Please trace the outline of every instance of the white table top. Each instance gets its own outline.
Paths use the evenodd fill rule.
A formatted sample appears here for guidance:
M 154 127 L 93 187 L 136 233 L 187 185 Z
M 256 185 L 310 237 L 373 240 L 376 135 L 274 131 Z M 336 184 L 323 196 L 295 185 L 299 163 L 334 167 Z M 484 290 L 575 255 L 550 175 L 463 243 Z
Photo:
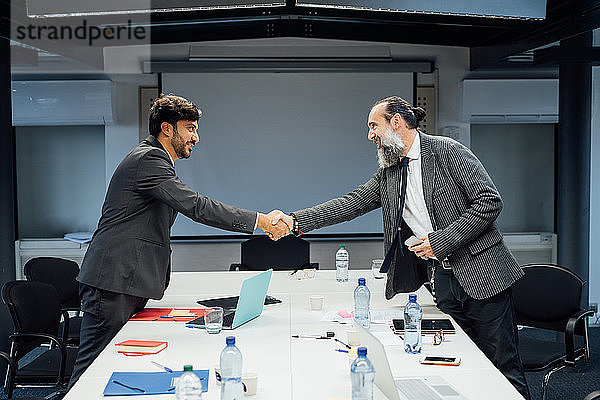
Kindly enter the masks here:
M 370 271 L 351 270 L 349 283 L 337 283 L 334 278 L 335 270 L 318 271 L 315 278 L 300 281 L 289 276 L 287 272 L 274 272 L 268 293 L 282 300 L 280 304 L 265 306 L 261 316 L 232 331 L 223 331 L 217 335 L 209 335 L 203 330 L 186 328 L 184 322 L 128 322 L 89 368 L 66 396 L 65 400 L 104 398 L 102 393 L 112 372 L 119 371 L 138 371 L 161 372 L 149 362 L 153 360 L 180 371 L 184 364 L 192 364 L 195 369 L 210 369 L 209 390 L 202 398 L 219 400 L 220 393 L 214 377 L 214 367 L 218 365 L 220 352 L 225 345 L 225 336 L 234 335 L 243 356 L 244 370 L 258 373 L 258 393 L 248 399 L 351 399 L 350 356 L 333 350 L 341 347 L 335 341 L 291 338 L 291 334 L 320 334 L 330 330 L 344 342 L 347 338 L 345 330 L 351 329 L 351 325 L 319 321 L 325 312 L 333 310 L 352 310 L 354 289 L 359 276 L 366 277 L 371 293 L 371 310 L 401 309 L 407 302 L 407 295 L 398 295 L 388 302 L 384 297 L 385 279 L 374 280 Z M 409 355 L 404 352 L 401 340 L 393 334 L 387 325 L 373 324 L 371 328 L 383 340 L 394 376 L 441 375 L 468 399 L 510 400 L 523 398 L 519 394 L 458 326 L 456 335 L 446 335 L 445 340 L 440 346 L 432 346 L 430 337 L 425 337 L 422 355 Z M 171 283 L 162 300 L 149 302 L 148 307 L 198 308 L 197 300 L 218 296 L 238 295 L 243 279 L 254 274 L 247 272 L 194 272 L 190 273 L 173 273 Z M 139 357 L 127 357 L 116 352 L 114 344 L 127 339 L 166 340 L 169 344 L 168 348 L 158 354 Z M 418 361 L 423 355 L 459 355 L 463 361 L 458 367 L 421 365 Z M 423 307 L 425 317 L 440 316 L 428 291 L 422 288 L 417 292 L 419 304 Z M 323 311 L 309 311 L 309 296 L 314 294 L 325 295 L 325 302 Z M 116 399 L 175 399 L 170 395 L 112 397 Z M 382 393 L 375 387 L 375 399 L 385 399 Z

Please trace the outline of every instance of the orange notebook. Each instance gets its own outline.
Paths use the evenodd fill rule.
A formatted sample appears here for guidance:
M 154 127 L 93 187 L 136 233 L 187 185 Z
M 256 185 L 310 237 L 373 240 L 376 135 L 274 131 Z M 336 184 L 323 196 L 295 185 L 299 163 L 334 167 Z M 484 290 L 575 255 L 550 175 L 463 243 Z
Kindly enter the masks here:
M 134 340 L 127 340 L 116 344 L 118 352 L 127 355 L 141 355 L 154 354 L 158 353 L 163 350 L 168 346 L 168 342 L 164 341 L 156 341 Z

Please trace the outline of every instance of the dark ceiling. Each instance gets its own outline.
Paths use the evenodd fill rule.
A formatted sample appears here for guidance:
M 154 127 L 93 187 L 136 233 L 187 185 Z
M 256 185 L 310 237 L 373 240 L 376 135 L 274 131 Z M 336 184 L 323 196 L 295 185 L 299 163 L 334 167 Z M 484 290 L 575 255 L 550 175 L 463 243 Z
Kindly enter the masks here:
M 593 30 L 600 26 L 600 0 L 548 0 L 545 20 L 528 20 L 440 15 L 377 11 L 299 7 L 292 0 L 288 0 L 286 7 L 229 9 L 189 12 L 152 13 L 150 22 L 152 43 L 159 44 L 253 38 L 296 37 L 457 46 L 469 47 L 471 51 L 471 69 L 477 69 L 492 66 L 509 56 Z M 24 0 L 13 0 L 10 4 L 12 10 L 11 21 L 24 25 L 36 20 L 27 16 Z M 89 17 L 100 25 L 125 23 L 128 17 L 124 15 Z M 65 55 L 65 49 L 61 49 L 54 43 L 48 43 L 43 49 Z M 5 15 L 0 22 L 5 28 L 9 21 Z M 64 24 L 69 18 L 49 18 L 59 21 Z M 2 8 L 6 10 L 7 0 L 1 0 Z

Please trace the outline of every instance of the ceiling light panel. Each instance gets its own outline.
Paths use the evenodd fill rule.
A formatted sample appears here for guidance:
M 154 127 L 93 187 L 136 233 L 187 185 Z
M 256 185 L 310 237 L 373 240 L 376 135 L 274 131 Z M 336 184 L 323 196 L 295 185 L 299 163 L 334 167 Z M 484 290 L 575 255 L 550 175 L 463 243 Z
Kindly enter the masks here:
M 251 0 L 139 0 L 105 0 L 101 1 L 93 0 L 55 0 L 51 1 L 43 0 L 27 0 L 27 12 L 30 17 L 62 17 L 104 15 L 133 14 L 163 12 L 196 11 L 226 9 L 233 9 L 275 7 L 285 7 L 285 1 Z
M 297 5 L 302 7 L 348 9 L 425 14 L 498 18 L 517 19 L 531 19 L 535 20 L 544 19 L 546 14 L 546 0 L 456 0 L 452 1 L 444 0 L 430 0 L 426 1 L 420 0 L 298 0 Z

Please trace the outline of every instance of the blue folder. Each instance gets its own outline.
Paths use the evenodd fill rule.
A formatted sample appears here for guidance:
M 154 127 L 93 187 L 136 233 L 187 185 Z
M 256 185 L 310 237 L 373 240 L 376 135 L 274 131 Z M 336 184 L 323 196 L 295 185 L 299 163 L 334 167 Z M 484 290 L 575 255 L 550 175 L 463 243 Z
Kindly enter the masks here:
M 111 375 L 103 393 L 104 396 L 144 395 L 165 394 L 174 394 L 175 379 L 184 373 L 182 371 L 175 371 L 171 373 L 167 372 L 115 372 Z M 192 371 L 201 379 L 203 393 L 208 391 L 208 386 L 209 370 L 196 370 Z M 117 381 L 130 387 L 128 388 L 112 381 Z M 144 391 L 137 390 L 132 388 L 137 388 Z

